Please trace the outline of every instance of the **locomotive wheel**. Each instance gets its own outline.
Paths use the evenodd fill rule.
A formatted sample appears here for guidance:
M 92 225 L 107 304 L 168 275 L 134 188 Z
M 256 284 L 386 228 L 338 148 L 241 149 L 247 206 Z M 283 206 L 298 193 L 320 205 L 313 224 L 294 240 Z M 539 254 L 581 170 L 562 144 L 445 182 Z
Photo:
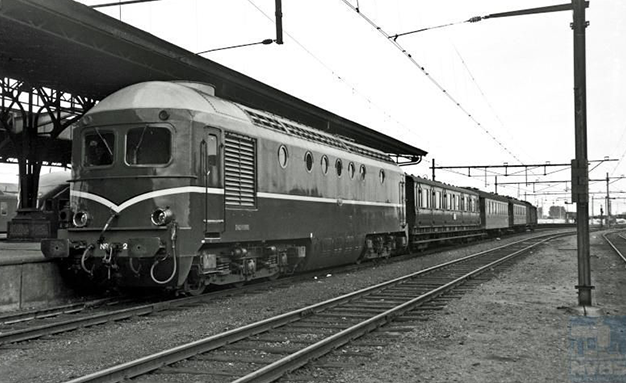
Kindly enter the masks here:
M 278 279 L 279 278 L 281 273 L 279 272 L 276 273 L 271 275 L 266 278 L 266 279 L 270 281 L 274 281 Z
M 202 294 L 206 288 L 206 286 L 203 279 L 199 278 L 196 280 L 189 280 L 192 278 L 188 277 L 185 281 L 183 287 L 183 291 L 187 294 L 193 296 L 197 296 Z

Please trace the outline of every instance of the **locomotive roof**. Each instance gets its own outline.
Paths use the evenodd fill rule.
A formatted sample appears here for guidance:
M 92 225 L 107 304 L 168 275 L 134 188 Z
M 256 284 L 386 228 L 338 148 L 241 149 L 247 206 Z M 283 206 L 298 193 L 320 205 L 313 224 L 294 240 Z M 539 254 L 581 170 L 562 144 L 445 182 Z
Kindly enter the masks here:
M 477 190 L 473 189 L 460 187 L 440 182 L 417 176 L 410 175 L 415 181 L 420 183 L 432 186 L 439 187 L 459 192 L 471 194 L 477 194 Z
M 486 192 L 476 188 L 467 188 L 473 190 L 475 190 L 482 197 L 505 202 L 509 202 L 511 200 L 518 201 L 520 201 L 512 197 L 501 195 L 494 193 L 490 192 Z
M 258 127 L 275 131 L 285 134 L 298 137 L 305 140 L 322 144 L 390 163 L 394 162 L 386 153 L 360 144 L 346 138 L 324 132 L 277 115 L 218 98 L 213 95 L 210 85 L 199 83 L 174 81 L 170 82 L 153 81 L 132 85 L 114 93 L 100 102 L 89 111 L 86 115 L 111 110 L 154 108 L 182 109 L 217 114 L 249 122 Z
M 426 155 L 425 151 L 330 112 L 217 63 L 195 54 L 146 32 L 71 0 L 20 0 L 1 3 L 0 12 L 0 43 L 5 57 L 12 59 L 2 61 L 1 68 L 4 76 L 24 81 L 29 84 L 69 92 L 75 95 L 100 100 L 117 90 L 138 82 L 160 80 L 187 80 L 213 83 L 220 97 L 256 108 L 272 112 L 331 133 L 349 137 L 362 144 L 392 154 L 407 157 Z

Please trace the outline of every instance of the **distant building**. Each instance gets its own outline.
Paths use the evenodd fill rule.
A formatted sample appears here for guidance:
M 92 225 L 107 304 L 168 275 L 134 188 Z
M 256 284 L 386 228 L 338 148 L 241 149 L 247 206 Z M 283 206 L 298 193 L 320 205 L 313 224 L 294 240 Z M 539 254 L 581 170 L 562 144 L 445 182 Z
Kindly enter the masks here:
M 19 187 L 17 183 L 4 183 L 0 182 L 0 192 L 8 194 L 17 194 L 19 191 Z
M 565 219 L 567 215 L 567 213 L 564 207 L 562 206 L 551 206 L 549 209 L 549 218 L 554 219 Z

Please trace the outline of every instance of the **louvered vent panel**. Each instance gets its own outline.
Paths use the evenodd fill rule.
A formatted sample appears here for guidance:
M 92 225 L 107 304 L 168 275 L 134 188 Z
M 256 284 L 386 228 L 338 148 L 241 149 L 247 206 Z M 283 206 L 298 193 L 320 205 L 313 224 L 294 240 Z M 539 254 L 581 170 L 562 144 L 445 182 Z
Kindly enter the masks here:
M 347 138 L 323 133 L 313 128 L 303 125 L 298 125 L 277 116 L 264 113 L 260 111 L 254 111 L 244 107 L 243 109 L 248 115 L 256 126 L 267 128 L 300 137 L 306 140 L 316 142 L 346 150 L 365 156 L 390 163 L 395 162 L 389 156 L 369 149 L 361 145 L 352 144 L 350 141 L 354 141 Z
M 237 207 L 255 207 L 256 203 L 255 184 L 256 180 L 255 167 L 255 142 L 250 138 L 232 134 L 227 134 L 225 141 L 224 163 L 225 167 L 225 202 L 226 206 Z

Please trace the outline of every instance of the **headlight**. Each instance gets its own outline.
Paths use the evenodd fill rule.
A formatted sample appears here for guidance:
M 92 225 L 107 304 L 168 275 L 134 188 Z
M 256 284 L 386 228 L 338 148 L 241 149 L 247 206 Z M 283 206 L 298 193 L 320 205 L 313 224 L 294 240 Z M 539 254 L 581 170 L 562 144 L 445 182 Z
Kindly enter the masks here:
M 87 226 L 90 221 L 91 221 L 91 217 L 89 213 L 86 211 L 77 211 L 74 215 L 72 220 L 75 227 L 81 228 Z
M 164 226 L 170 223 L 173 219 L 173 215 L 172 211 L 168 208 L 158 208 L 152 213 L 151 218 L 151 220 L 154 226 Z

